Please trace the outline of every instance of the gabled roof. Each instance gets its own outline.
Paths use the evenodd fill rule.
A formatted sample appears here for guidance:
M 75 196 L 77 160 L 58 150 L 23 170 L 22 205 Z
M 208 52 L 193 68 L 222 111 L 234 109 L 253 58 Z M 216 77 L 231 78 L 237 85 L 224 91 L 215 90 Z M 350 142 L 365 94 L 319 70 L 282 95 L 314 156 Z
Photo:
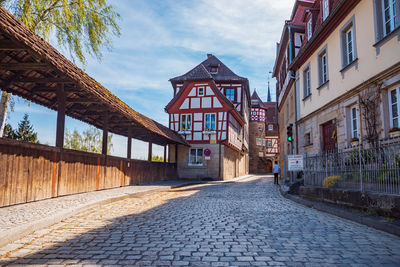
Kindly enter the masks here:
M 264 102 L 264 106 L 265 105 L 267 109 L 266 116 L 266 121 L 272 123 L 276 123 L 278 122 L 277 117 L 277 103 L 275 102 Z
M 264 104 L 263 102 L 258 95 L 255 89 L 251 97 L 251 107 L 256 107 L 265 109 L 267 108 Z
M 223 81 L 249 81 L 245 78 L 237 75 L 231 70 L 215 56 L 211 54 L 207 54 L 207 59 L 185 74 L 180 76 L 175 77 L 169 80 L 172 82 L 181 82 L 195 80 L 208 79 L 213 78 L 216 82 Z M 217 68 L 217 72 L 211 72 L 211 68 Z

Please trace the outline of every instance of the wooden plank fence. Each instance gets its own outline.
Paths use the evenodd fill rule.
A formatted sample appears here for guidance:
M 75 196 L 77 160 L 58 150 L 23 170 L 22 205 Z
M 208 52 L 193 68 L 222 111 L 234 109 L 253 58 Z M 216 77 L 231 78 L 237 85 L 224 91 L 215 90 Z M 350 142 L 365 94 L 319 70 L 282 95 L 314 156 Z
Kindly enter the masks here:
M 61 196 L 92 191 L 153 182 L 178 178 L 176 164 L 129 159 L 71 150 L 57 148 L 44 145 L 28 143 L 0 138 L 0 207 L 23 203 Z

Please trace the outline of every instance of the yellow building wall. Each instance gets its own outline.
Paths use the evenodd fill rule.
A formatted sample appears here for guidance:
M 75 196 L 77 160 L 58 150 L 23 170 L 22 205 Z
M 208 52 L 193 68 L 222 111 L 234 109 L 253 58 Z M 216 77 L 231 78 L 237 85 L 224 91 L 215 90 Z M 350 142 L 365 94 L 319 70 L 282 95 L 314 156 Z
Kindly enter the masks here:
M 310 63 L 311 79 L 311 96 L 304 101 L 300 100 L 300 119 L 314 111 L 322 107 L 334 99 L 340 96 L 374 76 L 400 61 L 400 42 L 396 33 L 390 40 L 381 46 L 378 56 L 375 47 L 373 46 L 376 42 L 375 38 L 374 17 L 373 0 L 362 0 L 356 7 L 315 52 L 299 69 L 300 85 L 300 99 L 304 99 L 303 90 L 303 69 Z M 344 73 L 344 78 L 340 71 L 342 68 L 342 63 L 341 28 L 354 16 L 355 18 L 355 34 L 358 62 L 347 69 Z M 318 53 L 327 45 L 329 83 L 318 90 L 319 83 L 318 64 Z M 354 66 L 358 63 L 358 69 Z

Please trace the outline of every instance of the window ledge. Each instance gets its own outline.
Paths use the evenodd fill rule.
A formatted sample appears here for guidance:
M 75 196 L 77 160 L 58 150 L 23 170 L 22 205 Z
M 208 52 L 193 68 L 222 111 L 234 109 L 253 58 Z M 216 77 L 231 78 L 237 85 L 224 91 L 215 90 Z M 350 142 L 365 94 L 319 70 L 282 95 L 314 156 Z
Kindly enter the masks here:
M 358 58 L 355 58 L 354 60 L 342 68 L 342 69 L 339 71 L 343 73 L 344 72 L 352 66 L 357 62 L 358 62 Z
M 396 33 L 400 32 L 400 26 L 397 26 L 395 29 L 381 39 L 372 46 L 376 48 L 379 47 L 394 36 Z
M 207 131 L 203 131 L 203 134 L 216 134 L 216 130 L 209 131 L 205 130 Z
M 313 146 L 313 143 L 308 144 L 304 145 L 304 147 L 308 147 Z
M 197 167 L 200 168 L 205 166 L 203 164 L 199 165 L 201 164 L 188 164 L 189 167 Z
M 328 85 L 329 81 L 328 79 L 327 81 L 323 83 L 320 85 L 319 86 L 318 88 L 317 86 L 317 90 L 319 90 Z
M 310 93 L 309 95 L 305 96 L 302 100 L 304 101 L 311 97 L 312 94 Z
M 190 134 L 193 132 L 189 131 L 178 131 L 178 134 Z

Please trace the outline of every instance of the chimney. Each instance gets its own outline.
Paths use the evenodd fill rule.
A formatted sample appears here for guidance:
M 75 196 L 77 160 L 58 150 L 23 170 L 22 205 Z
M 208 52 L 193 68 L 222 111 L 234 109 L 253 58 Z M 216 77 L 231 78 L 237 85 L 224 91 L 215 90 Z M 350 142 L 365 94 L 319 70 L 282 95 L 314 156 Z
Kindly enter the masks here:
M 207 58 L 209 58 L 213 56 L 212 54 L 207 54 Z

